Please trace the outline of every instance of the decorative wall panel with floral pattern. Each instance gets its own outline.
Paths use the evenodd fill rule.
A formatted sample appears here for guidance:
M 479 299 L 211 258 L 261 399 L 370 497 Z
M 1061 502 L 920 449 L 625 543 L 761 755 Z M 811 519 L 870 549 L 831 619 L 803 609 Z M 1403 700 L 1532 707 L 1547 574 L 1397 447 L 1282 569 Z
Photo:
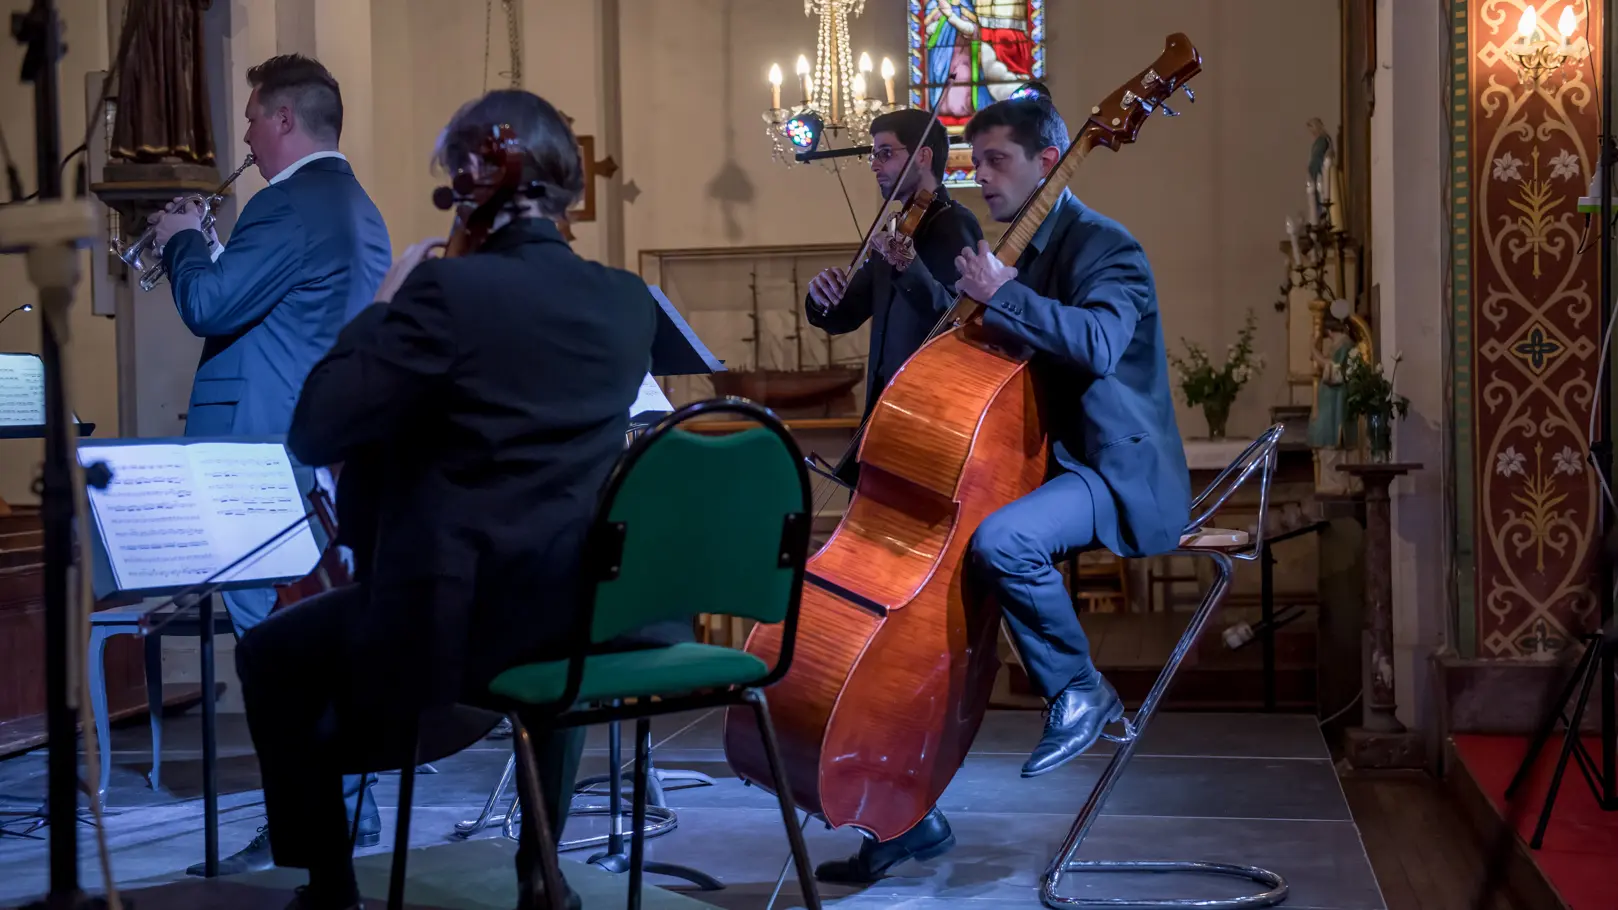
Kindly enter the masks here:
M 1599 123 L 1594 60 L 1588 57 L 1539 85 L 1523 84 L 1504 51 L 1513 40 L 1526 3 L 1521 0 L 1455 0 L 1455 17 L 1454 286 L 1456 445 L 1459 507 L 1463 582 L 1463 651 L 1481 657 L 1552 658 L 1592 623 L 1596 606 L 1592 574 L 1599 533 L 1598 490 L 1585 454 L 1598 365 L 1598 248 L 1576 206 L 1591 181 Z M 1542 23 L 1555 23 L 1569 4 L 1579 19 L 1578 45 L 1600 32 L 1599 10 L 1586 0 L 1557 0 L 1538 9 Z

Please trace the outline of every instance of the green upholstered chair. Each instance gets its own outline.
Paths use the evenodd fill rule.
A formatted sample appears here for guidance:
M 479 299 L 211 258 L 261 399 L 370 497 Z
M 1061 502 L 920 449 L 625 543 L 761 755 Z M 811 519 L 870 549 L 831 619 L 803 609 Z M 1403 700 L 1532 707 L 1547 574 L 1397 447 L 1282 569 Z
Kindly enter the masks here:
M 783 818 L 807 907 L 821 907 L 763 691 L 786 673 L 790 665 L 812 515 L 809 481 L 801 452 L 788 431 L 771 412 L 745 399 L 726 398 L 699 402 L 679 409 L 641 436 L 626 451 L 605 486 L 585 548 L 581 583 L 582 601 L 572 658 L 509 668 L 491 683 L 490 692 L 511 714 L 519 760 L 519 794 L 538 841 L 528 851 L 539 858 L 547 896 L 562 893 L 555 844 L 560 832 L 549 832 L 531 732 L 628 719 L 637 721 L 628 907 L 641 906 L 650 716 L 727 704 L 751 706 L 763 735 Z M 612 641 L 647 626 L 692 620 L 698 614 L 728 615 L 784 625 L 782 647 L 775 667 L 739 649 L 691 642 L 627 651 L 612 651 Z M 718 413 L 748 419 L 759 426 L 726 435 L 703 435 L 680 426 L 695 417 Z M 529 888 L 537 884 L 534 870 L 525 870 Z

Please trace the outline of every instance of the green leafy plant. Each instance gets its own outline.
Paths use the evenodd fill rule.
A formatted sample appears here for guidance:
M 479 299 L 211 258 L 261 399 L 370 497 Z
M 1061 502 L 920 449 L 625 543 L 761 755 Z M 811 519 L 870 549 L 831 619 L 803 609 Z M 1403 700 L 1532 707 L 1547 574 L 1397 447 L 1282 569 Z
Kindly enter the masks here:
M 1382 364 L 1371 365 L 1356 353 L 1349 357 L 1345 367 L 1345 412 L 1348 417 L 1375 416 L 1390 420 L 1394 415 L 1401 419 L 1408 415 L 1409 399 L 1392 391 L 1402 355 L 1396 353 L 1393 359 L 1393 369 L 1385 374 Z
M 1239 392 L 1264 366 L 1263 355 L 1253 352 L 1253 341 L 1257 326 L 1256 314 L 1250 309 L 1244 326 L 1234 343 L 1228 347 L 1225 362 L 1218 366 L 1213 365 L 1204 349 L 1196 343 L 1181 339 L 1186 352 L 1183 358 L 1170 355 L 1169 360 L 1178 373 L 1180 388 L 1188 406 L 1211 406 L 1227 410 Z

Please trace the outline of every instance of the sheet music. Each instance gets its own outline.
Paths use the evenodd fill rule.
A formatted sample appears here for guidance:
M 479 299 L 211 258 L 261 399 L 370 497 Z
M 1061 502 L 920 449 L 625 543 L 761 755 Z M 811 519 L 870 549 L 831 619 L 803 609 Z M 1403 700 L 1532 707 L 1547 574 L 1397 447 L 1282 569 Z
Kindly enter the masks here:
M 660 411 L 671 412 L 675 409 L 669 401 L 654 377 L 648 372 L 642 382 L 636 399 L 629 409 L 629 416 L 633 417 L 637 414 L 649 411 Z
M 88 489 L 90 504 L 107 551 L 118 590 L 158 589 L 200 583 L 277 534 L 306 511 L 284 447 L 273 443 L 199 443 L 80 447 L 81 463 L 105 462 L 114 475 L 106 490 Z M 218 580 L 298 578 L 309 573 L 320 555 L 306 522 Z
M 44 368 L 42 360 L 34 354 L 0 354 L 0 426 L 42 426 L 45 422 Z

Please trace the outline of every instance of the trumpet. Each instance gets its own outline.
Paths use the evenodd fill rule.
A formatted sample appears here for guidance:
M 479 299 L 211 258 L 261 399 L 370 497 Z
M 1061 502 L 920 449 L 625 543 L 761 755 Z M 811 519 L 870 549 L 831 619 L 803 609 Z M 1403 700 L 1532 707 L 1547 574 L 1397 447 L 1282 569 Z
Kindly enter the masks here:
M 114 243 L 110 251 L 140 276 L 139 283 L 142 291 L 150 291 L 167 276 L 161 257 L 162 250 L 156 246 L 156 225 L 153 224 L 131 243 L 122 247 Z M 207 198 L 194 195 L 185 200 L 186 205 L 197 204 L 202 212 L 201 229 L 212 251 L 217 245 L 213 237 L 215 218 L 214 210 L 223 199 L 225 192 L 245 170 L 256 162 L 256 157 L 249 153 L 238 168 Z

